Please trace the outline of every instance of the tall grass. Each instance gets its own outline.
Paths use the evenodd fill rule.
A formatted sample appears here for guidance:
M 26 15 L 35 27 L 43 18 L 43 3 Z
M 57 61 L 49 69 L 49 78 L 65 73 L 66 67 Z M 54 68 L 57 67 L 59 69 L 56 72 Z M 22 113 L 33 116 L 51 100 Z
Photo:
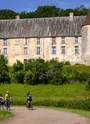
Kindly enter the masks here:
M 36 85 L 32 86 L 32 85 L 13 84 L 9 84 L 1 85 L 0 88 L 0 93 L 4 96 L 6 91 L 8 90 L 9 91 L 11 96 L 13 106 L 14 105 L 24 105 L 26 102 L 26 95 L 28 91 L 32 92 L 33 97 L 33 101 L 34 105 L 41 105 L 50 106 L 63 107 L 72 108 L 83 109 L 87 110 L 90 109 L 90 91 L 87 91 L 85 90 L 86 84 L 80 84 L 76 83 L 78 84 L 68 84 L 70 85 L 66 84 L 57 86 L 55 85 Z

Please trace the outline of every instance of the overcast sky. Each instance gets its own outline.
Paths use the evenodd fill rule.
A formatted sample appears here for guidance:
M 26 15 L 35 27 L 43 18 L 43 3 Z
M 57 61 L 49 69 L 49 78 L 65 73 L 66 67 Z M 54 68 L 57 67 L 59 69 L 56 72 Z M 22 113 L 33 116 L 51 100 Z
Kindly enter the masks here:
M 27 12 L 31 11 L 35 11 L 36 10 L 38 6 L 49 5 L 54 5 L 60 8 L 66 9 L 67 8 L 72 8 L 79 7 L 81 5 L 86 5 L 84 6 L 90 8 L 90 0 L 0 0 L 0 9 L 10 9 L 15 11 L 16 12 L 29 11 Z

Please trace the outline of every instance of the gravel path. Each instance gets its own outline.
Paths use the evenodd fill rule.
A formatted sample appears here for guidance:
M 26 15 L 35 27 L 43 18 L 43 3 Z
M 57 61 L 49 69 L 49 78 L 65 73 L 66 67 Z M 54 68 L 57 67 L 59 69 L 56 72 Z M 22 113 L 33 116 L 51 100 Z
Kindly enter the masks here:
M 69 112 L 64 112 L 55 110 L 47 109 L 40 108 L 36 108 L 33 110 L 27 110 L 26 108 L 22 107 L 13 107 L 11 111 L 13 112 L 15 116 L 10 118 L 9 119 L 4 121 L 0 121 L 0 124 L 90 124 L 90 123 L 87 118 L 79 116 L 79 115 Z

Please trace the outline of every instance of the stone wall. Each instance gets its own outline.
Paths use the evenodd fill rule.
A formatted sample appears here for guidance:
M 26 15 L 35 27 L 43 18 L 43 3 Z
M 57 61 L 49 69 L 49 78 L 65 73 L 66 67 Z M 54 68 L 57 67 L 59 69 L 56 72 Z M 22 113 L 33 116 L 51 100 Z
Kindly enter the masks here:
M 82 63 L 88 65 L 90 65 L 90 26 L 88 25 L 89 26 L 84 26 L 82 29 L 82 41 L 81 48 L 82 48 L 81 52 L 82 54 L 81 55 Z
M 20 60 L 22 62 L 25 60 L 23 59 L 37 58 L 41 58 L 45 60 L 49 60 L 53 58 L 58 60 L 59 61 L 70 61 L 72 64 L 77 63 L 81 63 L 81 37 L 78 37 L 78 43 L 75 43 L 75 37 L 65 37 L 65 44 L 62 44 L 62 39 L 61 37 L 57 37 L 53 39 L 55 39 L 55 44 L 52 44 L 52 38 L 40 38 L 40 44 L 35 43 L 37 42 L 37 38 L 27 38 L 28 44 L 25 44 L 25 40 L 26 40 L 25 38 L 13 39 L 7 39 L 7 46 L 3 46 L 3 39 L 0 40 L 0 45 L 1 55 L 3 52 L 3 48 L 7 48 L 8 50 L 8 54 L 6 55 L 9 61 L 9 65 L 14 65 L 12 64 L 16 62 L 16 60 Z M 52 54 L 52 46 L 56 46 L 56 54 Z M 65 46 L 65 52 L 66 50 L 65 54 L 62 54 L 61 51 L 61 46 Z M 79 46 L 79 53 L 75 54 L 75 48 L 73 47 L 78 46 Z M 26 55 L 24 55 L 24 47 L 27 47 L 28 49 L 28 54 Z M 39 47 L 40 47 L 40 54 L 36 54 L 36 48 Z M 82 50 L 82 54 L 84 51 L 86 50 Z

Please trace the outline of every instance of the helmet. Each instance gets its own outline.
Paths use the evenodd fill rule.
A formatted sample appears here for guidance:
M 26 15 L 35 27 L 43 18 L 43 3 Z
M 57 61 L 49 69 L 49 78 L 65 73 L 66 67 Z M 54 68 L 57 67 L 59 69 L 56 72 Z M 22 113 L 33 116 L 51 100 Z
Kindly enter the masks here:
M 7 90 L 6 93 L 9 93 Z

